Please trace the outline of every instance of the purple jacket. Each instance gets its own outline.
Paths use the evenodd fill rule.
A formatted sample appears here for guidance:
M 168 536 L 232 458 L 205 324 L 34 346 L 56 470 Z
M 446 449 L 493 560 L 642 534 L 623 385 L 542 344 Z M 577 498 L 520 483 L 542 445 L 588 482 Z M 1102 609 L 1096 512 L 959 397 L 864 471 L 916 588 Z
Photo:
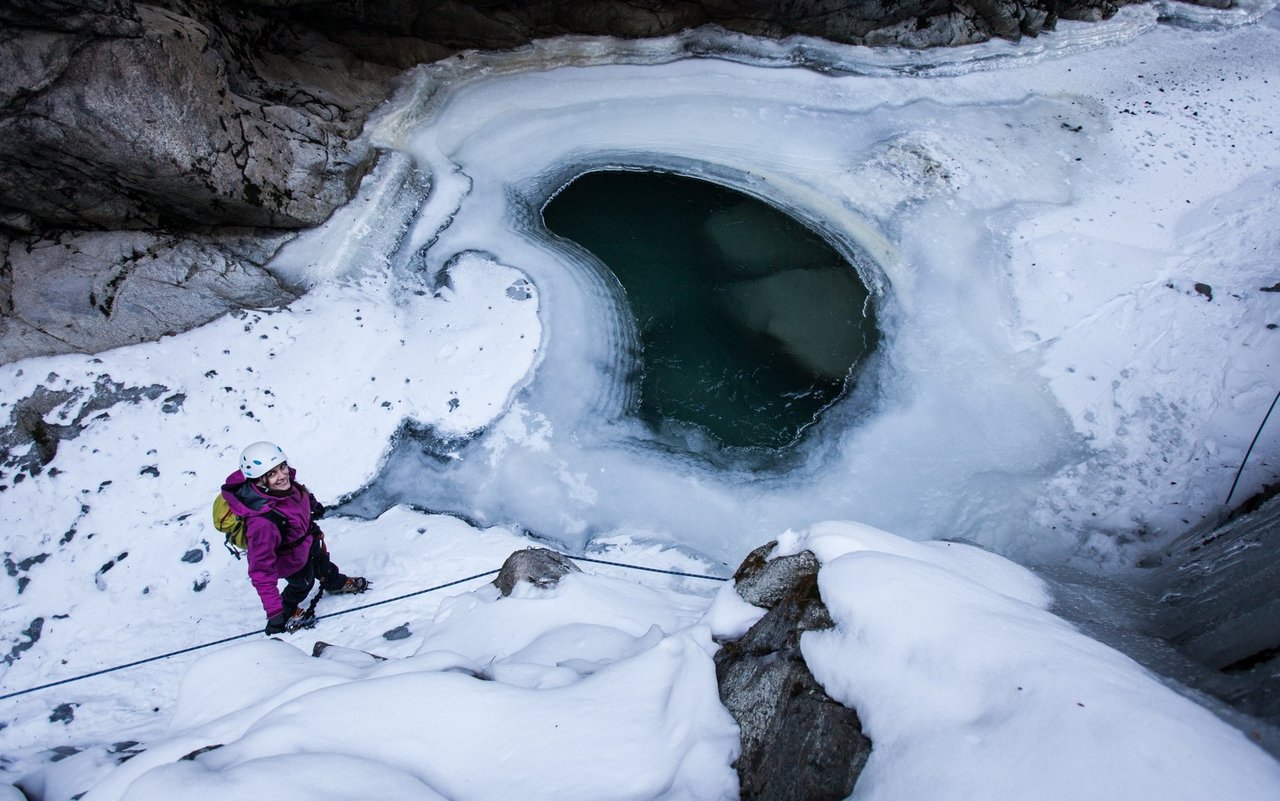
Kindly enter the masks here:
M 221 491 L 233 512 L 245 519 L 249 577 L 260 597 L 266 615 L 270 617 L 284 610 L 277 582 L 303 568 L 307 562 L 312 542 L 312 514 L 309 492 L 294 480 L 289 493 L 283 496 L 270 495 L 259 490 L 239 470 L 227 477 Z M 266 513 L 270 510 L 276 512 L 286 523 L 282 530 Z M 296 471 L 290 467 L 291 478 L 296 476 Z

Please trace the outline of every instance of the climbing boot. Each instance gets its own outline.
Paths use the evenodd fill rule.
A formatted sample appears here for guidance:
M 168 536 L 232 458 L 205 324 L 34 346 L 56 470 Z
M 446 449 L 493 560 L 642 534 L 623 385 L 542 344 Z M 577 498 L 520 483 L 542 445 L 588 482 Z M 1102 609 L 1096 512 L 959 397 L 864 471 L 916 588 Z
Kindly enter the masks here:
M 332 594 L 357 594 L 365 592 L 372 584 L 365 577 L 348 577 L 342 585 L 336 589 L 328 590 Z
M 293 633 L 303 629 L 315 627 L 317 622 L 313 607 L 310 609 L 297 608 L 288 618 L 285 624 L 285 628 L 288 633 Z

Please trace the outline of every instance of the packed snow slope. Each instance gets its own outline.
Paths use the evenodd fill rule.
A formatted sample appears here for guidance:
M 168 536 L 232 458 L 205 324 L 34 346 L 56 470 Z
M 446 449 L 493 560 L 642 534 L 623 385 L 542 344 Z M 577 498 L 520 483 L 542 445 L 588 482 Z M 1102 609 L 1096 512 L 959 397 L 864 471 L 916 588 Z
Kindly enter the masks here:
M 965 538 L 1022 560 L 1122 569 L 1218 505 L 1276 387 L 1279 241 L 1280 18 L 1273 11 L 1242 27 L 1159 26 L 1152 8 L 1129 8 L 1107 25 L 1071 26 L 1037 40 L 918 55 L 732 37 L 710 41 L 739 60 L 677 58 L 690 42 L 555 41 L 494 58 L 469 56 L 415 74 L 373 135 L 390 152 L 352 205 L 283 256 L 276 270 L 313 288 L 290 308 L 245 312 L 161 341 L 99 354 L 36 359 L 0 367 L 0 412 L 7 415 L 0 515 L 8 580 L 0 586 L 2 695 L 261 628 L 264 619 L 240 563 L 225 554 L 206 519 L 213 493 L 249 441 L 279 441 L 304 482 L 326 503 L 363 489 L 377 516 L 324 521 L 336 562 L 375 581 L 373 595 L 322 601 L 324 615 L 474 576 L 456 586 L 335 617 L 280 644 L 259 637 L 0 700 L 0 770 L 37 798 L 301 797 L 490 799 L 506 794 L 566 799 L 734 797 L 736 733 L 714 691 L 712 635 L 740 630 L 752 616 L 705 579 L 651 578 L 613 567 L 503 600 L 482 585 L 529 529 L 581 554 L 723 577 L 749 548 L 781 536 L 783 552 L 813 547 L 836 629 L 804 637 L 805 659 L 832 695 L 858 708 L 877 747 L 855 798 L 1274 798 L 1280 791 L 1276 762 L 1204 710 L 1049 614 L 1045 586 L 1004 557 L 941 539 Z M 745 188 L 801 217 L 849 252 L 878 292 L 886 342 L 870 379 L 775 462 L 658 449 L 628 415 L 629 325 L 600 265 L 539 231 L 539 204 L 579 169 L 604 164 L 681 170 Z M 1264 432 L 1242 484 L 1245 493 L 1270 479 L 1278 439 Z M 1205 26 L 1244 21 L 1245 13 L 1196 11 Z M 344 646 L 320 660 L 305 655 L 318 638 Z M 473 521 L 389 505 L 402 498 Z

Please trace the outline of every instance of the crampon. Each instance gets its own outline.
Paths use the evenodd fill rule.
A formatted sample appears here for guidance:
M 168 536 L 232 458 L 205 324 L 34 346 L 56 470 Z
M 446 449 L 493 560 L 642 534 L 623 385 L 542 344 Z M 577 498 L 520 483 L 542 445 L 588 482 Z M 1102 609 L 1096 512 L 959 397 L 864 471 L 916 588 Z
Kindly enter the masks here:
M 289 618 L 284 625 L 287 633 L 294 633 L 303 629 L 314 628 L 318 621 L 315 611 L 320 598 L 324 593 L 322 586 L 306 608 L 299 607 Z
M 286 621 L 285 626 L 286 633 L 294 633 L 303 629 L 313 628 L 317 623 L 317 618 L 313 612 L 300 609 Z

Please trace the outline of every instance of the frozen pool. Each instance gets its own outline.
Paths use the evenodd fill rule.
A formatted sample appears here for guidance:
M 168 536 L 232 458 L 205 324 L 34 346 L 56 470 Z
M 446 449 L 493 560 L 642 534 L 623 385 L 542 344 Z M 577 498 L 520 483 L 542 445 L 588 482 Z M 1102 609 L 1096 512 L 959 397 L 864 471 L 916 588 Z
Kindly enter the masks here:
M 851 264 L 819 236 L 762 201 L 715 184 L 668 173 L 641 171 L 595 171 L 575 179 L 542 210 L 548 228 L 596 255 L 620 282 L 621 302 L 635 319 L 640 343 L 638 351 L 639 414 L 664 440 L 677 440 L 690 424 L 710 432 L 718 442 L 728 446 L 777 448 L 787 445 L 842 393 L 858 362 L 874 347 L 876 333 L 870 293 Z

